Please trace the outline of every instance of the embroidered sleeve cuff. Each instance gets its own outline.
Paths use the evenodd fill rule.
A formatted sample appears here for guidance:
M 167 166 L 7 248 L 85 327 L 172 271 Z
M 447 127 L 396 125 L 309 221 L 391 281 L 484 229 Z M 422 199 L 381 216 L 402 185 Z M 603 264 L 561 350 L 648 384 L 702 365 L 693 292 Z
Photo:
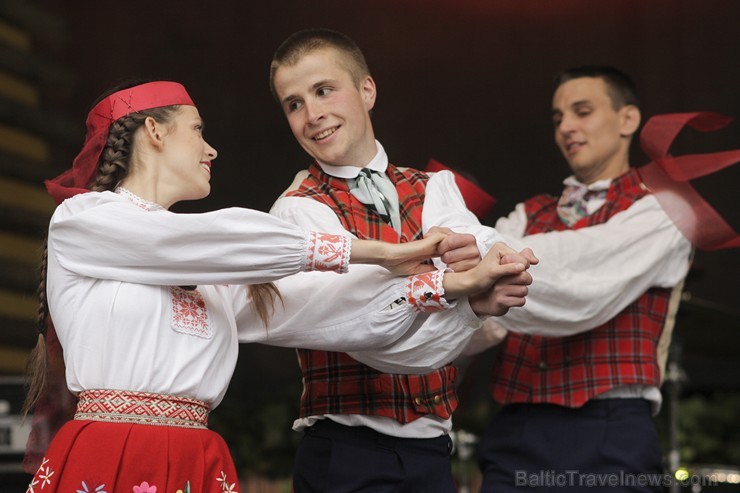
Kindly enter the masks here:
M 408 277 L 406 281 L 406 293 L 408 301 L 414 310 L 421 312 L 428 313 L 440 311 L 447 309 L 450 306 L 443 296 L 443 284 L 444 270 L 435 271 Z
M 339 273 L 348 273 L 351 250 L 351 238 L 341 235 L 336 235 L 317 232 L 310 232 L 309 235 L 306 271 L 333 271 Z

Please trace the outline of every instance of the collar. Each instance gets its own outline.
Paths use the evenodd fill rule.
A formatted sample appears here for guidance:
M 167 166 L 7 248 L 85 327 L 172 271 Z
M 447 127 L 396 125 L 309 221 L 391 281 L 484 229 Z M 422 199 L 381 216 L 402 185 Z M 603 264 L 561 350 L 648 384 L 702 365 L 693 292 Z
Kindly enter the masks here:
M 575 176 L 576 175 L 572 175 L 563 180 L 563 185 L 572 187 L 581 188 L 585 187 L 588 191 L 597 191 L 608 190 L 612 182 L 612 179 L 607 179 L 599 180 L 587 185 L 579 181 Z
M 138 207 L 146 211 L 165 210 L 162 206 L 154 202 L 144 199 L 125 188 L 120 186 L 115 189 L 115 193 L 120 196 L 126 199 Z
M 381 144 L 376 140 L 377 153 L 367 165 L 359 167 L 355 166 L 335 166 L 324 163 L 317 160 L 317 163 L 324 172 L 333 177 L 343 179 L 356 179 L 361 169 L 365 167 L 385 175 L 388 164 L 388 157 Z

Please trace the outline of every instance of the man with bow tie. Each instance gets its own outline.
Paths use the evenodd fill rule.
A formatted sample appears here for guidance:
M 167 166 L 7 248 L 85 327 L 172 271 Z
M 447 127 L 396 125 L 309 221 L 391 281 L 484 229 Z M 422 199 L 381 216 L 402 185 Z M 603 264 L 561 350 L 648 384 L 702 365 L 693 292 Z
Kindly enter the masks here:
M 635 169 L 629 166 L 629 148 L 641 118 L 634 85 L 627 75 L 611 67 L 580 67 L 564 71 L 557 77 L 552 106 L 555 141 L 572 171 L 561 197 L 538 195 L 517 206 L 513 213 L 498 220 L 495 227 L 514 247 L 513 237 L 536 251 L 541 263 L 530 270 L 535 281 L 530 288 L 525 308 L 491 321 L 486 327 L 509 331 L 498 353 L 488 389 L 500 408 L 479 444 L 478 459 L 484 478 L 481 492 L 512 492 L 534 486 L 539 491 L 601 491 L 660 491 L 665 486 L 659 440 L 651 418 L 661 407 L 660 390 L 673 324 L 684 279 L 689 269 L 692 247 L 662 209 Z M 471 354 L 487 346 L 473 339 L 468 349 Z

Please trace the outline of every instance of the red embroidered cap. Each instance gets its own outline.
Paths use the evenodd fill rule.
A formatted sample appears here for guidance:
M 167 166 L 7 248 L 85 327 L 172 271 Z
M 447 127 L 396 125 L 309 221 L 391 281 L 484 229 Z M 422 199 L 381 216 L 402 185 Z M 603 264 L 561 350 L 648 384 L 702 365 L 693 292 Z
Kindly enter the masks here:
M 82 149 L 73 161 L 73 167 L 51 180 L 45 181 L 47 191 L 58 203 L 79 193 L 88 192 L 87 186 L 96 172 L 101 153 L 105 145 L 111 124 L 124 116 L 144 110 L 175 105 L 184 105 L 195 106 L 184 87 L 180 83 L 165 81 L 156 81 L 138 85 L 118 91 L 101 100 L 89 113 L 86 121 L 87 131 L 85 141 Z
M 435 172 L 445 170 L 452 171 L 455 177 L 456 184 L 460 190 L 468 209 L 474 213 L 480 221 L 483 221 L 490 211 L 496 201 L 492 196 L 457 172 L 445 166 L 434 159 L 430 159 L 424 171 Z

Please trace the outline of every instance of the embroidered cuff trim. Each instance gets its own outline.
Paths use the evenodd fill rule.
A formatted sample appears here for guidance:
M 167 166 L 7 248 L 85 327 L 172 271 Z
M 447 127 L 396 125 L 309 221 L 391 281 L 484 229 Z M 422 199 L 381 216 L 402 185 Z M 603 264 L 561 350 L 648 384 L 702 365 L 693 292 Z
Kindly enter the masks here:
M 308 244 L 307 263 L 306 271 L 333 271 L 341 274 L 348 272 L 351 249 L 351 238 L 341 235 L 335 235 L 323 233 L 310 232 Z
M 449 303 L 443 298 L 443 284 L 444 270 L 435 271 L 408 277 L 406 283 L 406 292 L 408 301 L 414 310 L 426 313 L 441 311 L 449 308 Z

